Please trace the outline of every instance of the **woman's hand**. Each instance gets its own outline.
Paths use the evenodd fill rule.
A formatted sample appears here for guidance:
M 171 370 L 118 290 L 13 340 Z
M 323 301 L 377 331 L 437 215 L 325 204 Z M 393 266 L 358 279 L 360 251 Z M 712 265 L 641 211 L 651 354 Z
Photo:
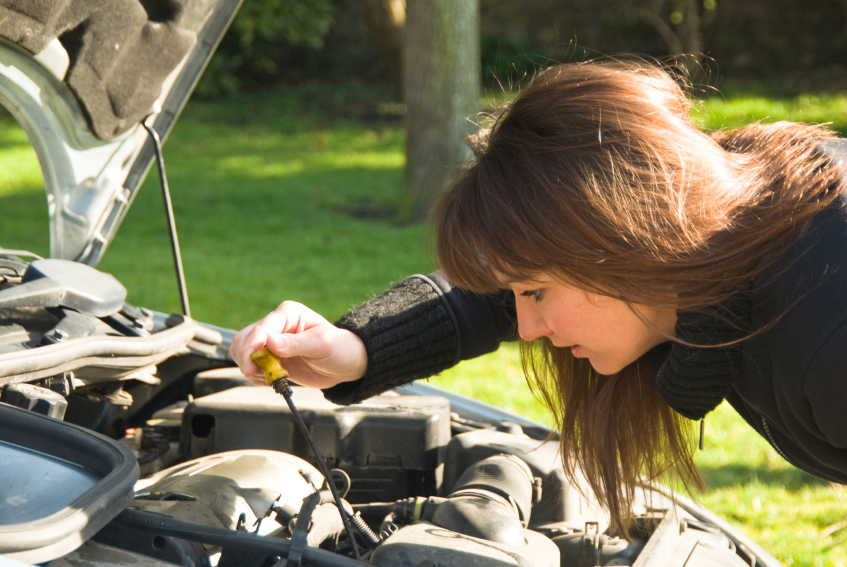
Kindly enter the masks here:
M 250 353 L 265 347 L 281 358 L 281 364 L 289 372 L 291 379 L 301 385 L 319 388 L 327 388 L 343 382 L 358 380 L 364 375 L 367 367 L 367 353 L 363 342 L 352 332 L 337 328 L 315 312 L 300 303 L 285 301 L 275 310 L 258 322 L 243 329 L 234 336 L 229 353 L 244 375 L 257 384 L 265 385 L 263 374 L 250 359 Z

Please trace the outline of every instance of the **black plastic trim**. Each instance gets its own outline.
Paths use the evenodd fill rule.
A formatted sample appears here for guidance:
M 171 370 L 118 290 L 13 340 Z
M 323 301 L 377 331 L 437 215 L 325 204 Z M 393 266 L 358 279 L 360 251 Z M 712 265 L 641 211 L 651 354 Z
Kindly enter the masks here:
M 133 453 L 110 438 L 74 425 L 43 416 L 0 403 L 0 440 L 63 460 L 84 468 L 101 477 L 97 484 L 62 510 L 42 519 L 18 524 L 0 526 L 0 553 L 10 558 L 31 563 L 40 563 L 62 556 L 78 547 L 121 512 L 131 502 L 134 495 L 133 487 L 139 476 L 138 464 Z

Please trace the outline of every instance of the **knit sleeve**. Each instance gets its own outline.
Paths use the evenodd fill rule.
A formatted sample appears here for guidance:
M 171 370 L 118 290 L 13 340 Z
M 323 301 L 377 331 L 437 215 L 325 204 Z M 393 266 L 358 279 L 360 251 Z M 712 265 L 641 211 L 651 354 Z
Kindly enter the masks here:
M 750 296 L 747 292 L 736 295 L 723 302 L 702 312 L 678 311 L 675 333 L 679 340 L 655 348 L 648 353 L 656 370 L 658 391 L 665 401 L 676 411 L 688 419 L 698 420 L 717 407 L 732 391 L 735 373 L 740 364 L 743 349 L 739 343 L 747 334 Z
M 471 358 L 497 349 L 501 340 L 510 339 L 509 304 L 491 296 L 471 294 L 455 288 L 438 272 L 428 276 L 416 275 L 400 282 L 384 293 L 353 309 L 334 324 L 340 328 L 349 330 L 364 341 L 368 356 L 367 374 L 360 380 L 342 383 L 324 391 L 326 398 L 335 403 L 351 404 L 417 379 L 433 376 L 467 358 Z

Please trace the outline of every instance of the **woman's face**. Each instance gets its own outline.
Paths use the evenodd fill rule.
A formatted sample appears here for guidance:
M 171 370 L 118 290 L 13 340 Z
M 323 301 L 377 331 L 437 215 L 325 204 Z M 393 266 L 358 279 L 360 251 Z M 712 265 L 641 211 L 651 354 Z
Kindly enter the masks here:
M 595 371 L 606 375 L 616 373 L 639 358 L 649 350 L 673 336 L 677 312 L 672 308 L 658 308 L 626 303 L 622 301 L 582 290 L 558 282 L 547 276 L 541 276 L 530 281 L 500 281 L 515 292 L 519 334 L 523 340 L 530 341 L 547 336 L 555 347 L 570 348 L 575 357 L 588 359 Z

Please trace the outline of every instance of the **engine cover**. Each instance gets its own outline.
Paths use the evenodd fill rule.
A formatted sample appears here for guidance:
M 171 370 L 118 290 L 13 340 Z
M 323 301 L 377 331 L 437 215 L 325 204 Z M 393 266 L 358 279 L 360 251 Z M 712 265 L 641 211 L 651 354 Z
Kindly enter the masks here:
M 351 406 L 339 406 L 328 401 L 319 390 L 295 386 L 293 399 L 327 464 L 345 471 L 352 479 L 351 491 L 346 498 L 351 503 L 397 500 L 412 495 L 435 495 L 441 486 L 445 447 L 450 439 L 450 404 L 444 397 L 381 395 Z M 243 448 L 258 448 L 290 453 L 315 464 L 314 457 L 304 439 L 283 397 L 264 387 L 241 387 L 198 398 L 184 409 L 179 452 L 188 459 L 209 454 Z
M 533 565 L 533 567 L 559 567 L 560 563 L 559 549 L 549 538 L 530 530 L 524 530 L 525 545 L 516 546 L 493 542 L 461 534 L 425 522 L 421 522 L 403 528 L 392 535 L 379 547 L 375 550 L 371 558 L 371 563 L 378 567 L 414 567 L 426 560 L 432 561 L 440 567 L 507 567 Z
M 206 526 L 234 529 L 240 527 L 265 535 L 280 527 L 270 518 L 258 524 L 268 513 L 273 504 L 280 507 L 287 505 L 299 510 L 303 499 L 316 489 L 308 479 L 321 479 L 320 473 L 309 464 L 295 456 L 271 451 L 255 450 L 243 450 L 212 455 L 167 469 L 140 483 L 137 496 L 131 507 Z M 95 540 L 107 545 L 182 565 L 210 565 L 210 556 L 217 550 L 175 538 L 158 536 L 123 525 L 112 523 L 95 536 Z

